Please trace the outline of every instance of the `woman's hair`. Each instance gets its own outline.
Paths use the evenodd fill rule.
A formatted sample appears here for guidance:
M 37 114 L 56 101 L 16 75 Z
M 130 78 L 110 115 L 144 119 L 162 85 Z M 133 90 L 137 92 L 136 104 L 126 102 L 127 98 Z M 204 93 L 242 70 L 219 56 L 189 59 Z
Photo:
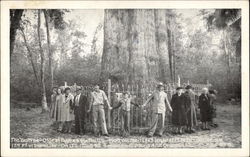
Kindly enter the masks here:
M 57 89 L 57 94 L 59 94 L 58 91 L 60 89 L 61 93 L 63 93 L 63 89 L 62 88 L 58 88 Z
M 64 91 L 66 93 L 67 90 L 72 90 L 68 87 L 66 87 Z
M 53 90 L 57 90 L 58 87 L 53 87 L 52 90 L 53 92 Z

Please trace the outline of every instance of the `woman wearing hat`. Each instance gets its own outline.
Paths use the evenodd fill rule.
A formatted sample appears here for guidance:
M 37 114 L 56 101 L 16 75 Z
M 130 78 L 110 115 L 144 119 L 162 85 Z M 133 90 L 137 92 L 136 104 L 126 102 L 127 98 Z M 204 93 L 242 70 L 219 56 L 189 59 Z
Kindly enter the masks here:
M 70 92 L 71 91 L 69 87 L 67 87 L 66 89 L 65 87 L 65 92 L 64 92 L 65 94 L 63 96 L 63 102 L 62 115 L 62 119 L 61 119 L 62 121 L 65 125 L 65 132 L 70 133 L 71 133 L 71 131 L 72 123 L 74 119 L 74 115 L 73 108 L 72 109 L 74 97 Z
M 62 119 L 62 115 L 63 111 L 62 113 L 63 104 L 64 100 L 63 102 L 63 92 L 62 94 L 63 89 L 62 88 L 58 88 L 57 91 L 57 93 L 55 103 L 55 119 L 58 124 L 57 132 L 58 130 L 59 132 L 62 131 L 63 127 Z
M 211 112 L 210 110 L 211 114 L 211 119 L 210 126 L 214 127 L 218 127 L 218 123 L 217 125 L 214 121 L 215 116 L 216 118 L 216 107 L 215 102 L 217 98 L 216 94 L 217 96 L 217 91 L 215 90 L 209 90 L 209 94 L 210 100 Z
M 195 131 L 194 127 L 197 125 L 197 121 L 195 105 L 196 104 L 195 99 L 195 94 L 192 89 L 192 86 L 191 85 L 187 85 L 185 89 L 186 89 L 186 91 L 184 95 L 184 101 L 186 110 L 187 130 L 188 133 L 194 133 Z
M 55 119 L 55 104 L 57 93 L 57 88 L 55 87 L 53 87 L 52 92 L 51 98 L 50 111 L 50 116 L 54 121 Z
M 208 122 L 211 121 L 211 114 L 210 110 L 211 112 L 210 102 L 210 98 L 208 94 L 208 90 L 207 88 L 203 88 L 202 90 L 202 94 L 199 97 L 199 103 L 198 105 L 200 109 L 201 120 L 202 124 L 202 130 L 210 130 L 208 126 Z
M 176 94 L 173 95 L 170 103 L 173 110 L 172 115 L 172 122 L 176 129 L 174 133 L 183 134 L 183 128 L 186 124 L 186 116 L 185 111 L 184 96 L 182 92 L 183 87 L 177 87 L 176 90 Z

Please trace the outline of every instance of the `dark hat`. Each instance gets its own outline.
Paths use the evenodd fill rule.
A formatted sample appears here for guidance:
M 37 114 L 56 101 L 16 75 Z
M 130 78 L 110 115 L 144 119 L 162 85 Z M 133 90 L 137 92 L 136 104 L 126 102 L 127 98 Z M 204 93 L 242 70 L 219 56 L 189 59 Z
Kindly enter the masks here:
M 59 88 L 55 86 L 51 89 L 53 90 Z
M 190 85 L 188 85 L 184 88 L 187 89 L 191 89 L 194 88 Z
M 80 86 L 79 85 L 76 89 L 76 91 L 82 90 L 82 87 Z
M 65 90 L 65 91 L 70 90 L 71 90 L 70 87 L 66 87 Z
M 184 89 L 183 88 L 183 87 L 177 87 L 176 90 Z
M 130 92 L 128 91 L 123 92 L 124 96 L 126 94 L 130 95 Z
M 211 94 L 217 94 L 217 91 L 215 90 L 210 89 L 209 92 Z

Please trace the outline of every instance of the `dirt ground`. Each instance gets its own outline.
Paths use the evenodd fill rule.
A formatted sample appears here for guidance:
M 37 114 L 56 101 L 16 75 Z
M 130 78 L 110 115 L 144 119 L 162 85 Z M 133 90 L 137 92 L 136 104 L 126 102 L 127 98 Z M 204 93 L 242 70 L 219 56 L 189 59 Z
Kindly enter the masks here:
M 158 137 L 148 138 L 143 135 L 132 135 L 127 138 L 123 138 L 117 135 L 112 135 L 109 137 L 95 137 L 90 134 L 79 136 L 81 135 L 59 133 L 52 129 L 52 122 L 47 113 L 41 115 L 41 108 L 32 108 L 28 110 L 24 108 L 11 108 L 10 127 L 11 143 L 11 148 L 241 148 L 241 107 L 238 105 L 225 105 L 221 104 L 217 106 L 217 117 L 215 120 L 219 126 L 218 128 L 214 128 L 209 131 L 202 131 L 200 130 L 193 134 L 175 135 L 167 134 L 162 137 Z

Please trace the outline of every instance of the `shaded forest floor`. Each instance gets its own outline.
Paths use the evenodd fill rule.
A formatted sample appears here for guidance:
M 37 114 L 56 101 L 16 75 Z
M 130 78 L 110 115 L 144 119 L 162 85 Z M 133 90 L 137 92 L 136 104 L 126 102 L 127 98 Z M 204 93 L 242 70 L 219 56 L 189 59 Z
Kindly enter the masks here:
M 73 134 L 69 134 L 59 133 L 52 129 L 52 122 L 49 117 L 48 113 L 44 114 L 41 114 L 41 108 L 32 108 L 29 111 L 24 108 L 11 108 L 10 126 L 11 148 L 21 148 L 19 147 L 27 148 L 241 148 L 241 107 L 233 105 L 223 105 L 221 104 L 217 106 L 217 117 L 215 120 L 219 126 L 218 128 L 214 128 L 209 131 L 197 131 L 196 133 L 192 134 L 177 135 L 167 134 L 160 138 L 158 137 L 148 138 L 143 135 L 132 135 L 126 139 L 116 135 L 111 135 L 109 138 L 105 137 L 95 137 L 90 134 L 81 136 Z

